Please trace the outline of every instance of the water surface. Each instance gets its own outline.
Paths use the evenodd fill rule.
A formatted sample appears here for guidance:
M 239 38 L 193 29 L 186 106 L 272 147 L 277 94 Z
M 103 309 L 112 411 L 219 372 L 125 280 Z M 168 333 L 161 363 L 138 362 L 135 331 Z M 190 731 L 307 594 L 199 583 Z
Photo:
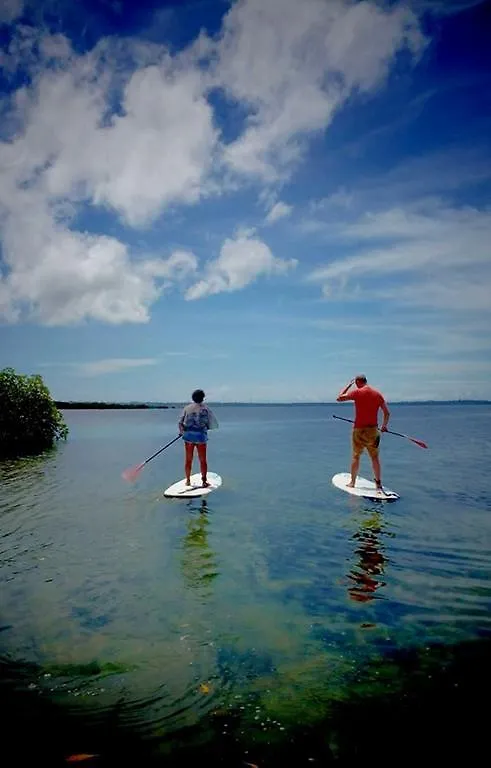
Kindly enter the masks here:
M 332 474 L 349 469 L 350 426 L 330 418 L 332 413 L 350 417 L 351 408 L 336 406 L 216 407 L 221 429 L 210 435 L 209 468 L 223 476 L 223 487 L 203 500 L 164 500 L 162 490 L 183 475 L 183 446 L 178 442 L 148 465 L 134 486 L 121 480 L 121 470 L 144 459 L 175 436 L 178 411 L 66 411 L 70 440 L 43 457 L 0 465 L 0 575 L 2 586 L 0 647 L 5 679 L 16 678 L 15 687 L 57 705 L 80 723 L 101 723 L 107 736 L 107 718 L 117 712 L 118 726 L 151 747 L 151 753 L 176 757 L 185 744 L 210 745 L 233 739 L 237 755 L 246 761 L 256 749 L 281 749 L 298 739 L 298 723 L 310 728 L 329 717 L 335 703 L 349 699 L 369 668 L 412 648 L 419 655 L 488 637 L 491 624 L 490 552 L 491 536 L 489 483 L 491 406 L 392 405 L 392 427 L 429 443 L 427 452 L 394 435 L 382 437 L 383 481 L 402 496 L 397 503 L 385 505 L 354 499 L 331 486 Z M 399 673 L 392 661 L 386 683 L 390 688 Z M 371 477 L 367 458 L 362 459 L 361 475 Z M 376 670 L 368 675 L 370 691 L 377 682 Z M 274 758 L 261 753 L 264 764 L 276 764 Z M 322 438 L 318 418 L 326 420 Z M 331 737 L 329 755 L 337 754 Z

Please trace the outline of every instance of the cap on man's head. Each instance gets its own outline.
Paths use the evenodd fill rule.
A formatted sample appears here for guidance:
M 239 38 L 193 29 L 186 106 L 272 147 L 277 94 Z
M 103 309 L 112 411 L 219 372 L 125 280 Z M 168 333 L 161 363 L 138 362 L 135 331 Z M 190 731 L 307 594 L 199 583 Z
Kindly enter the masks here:
M 363 374 L 359 374 L 355 376 L 355 381 L 358 381 L 367 382 L 367 379 L 365 375 Z

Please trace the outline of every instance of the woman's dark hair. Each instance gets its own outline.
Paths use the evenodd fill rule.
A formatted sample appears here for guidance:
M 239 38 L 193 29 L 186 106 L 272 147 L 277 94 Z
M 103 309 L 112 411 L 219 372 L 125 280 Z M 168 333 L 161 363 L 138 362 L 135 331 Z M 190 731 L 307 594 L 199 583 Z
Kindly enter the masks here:
M 205 395 L 204 391 L 200 389 L 196 389 L 192 394 L 192 399 L 195 403 L 199 404 L 203 402 Z

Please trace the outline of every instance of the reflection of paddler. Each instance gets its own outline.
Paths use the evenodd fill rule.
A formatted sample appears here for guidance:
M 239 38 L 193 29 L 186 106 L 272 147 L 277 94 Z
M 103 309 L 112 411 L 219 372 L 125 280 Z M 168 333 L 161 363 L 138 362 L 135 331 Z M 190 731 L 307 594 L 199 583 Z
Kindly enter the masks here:
M 383 553 L 383 547 L 378 537 L 383 533 L 381 514 L 377 513 L 363 523 L 359 530 L 352 537 L 360 543 L 354 551 L 358 556 L 358 561 L 347 576 L 352 583 L 348 590 L 351 599 L 357 602 L 369 602 L 375 598 L 375 592 L 386 584 L 380 577 L 384 574 L 384 566 L 387 561 Z
M 187 523 L 187 532 L 183 540 L 182 570 L 185 582 L 190 588 L 201 588 L 207 585 L 217 577 L 218 573 L 216 568 L 215 555 L 208 542 L 208 528 L 210 521 L 207 512 L 206 501 L 202 500 L 199 516 L 192 516 Z

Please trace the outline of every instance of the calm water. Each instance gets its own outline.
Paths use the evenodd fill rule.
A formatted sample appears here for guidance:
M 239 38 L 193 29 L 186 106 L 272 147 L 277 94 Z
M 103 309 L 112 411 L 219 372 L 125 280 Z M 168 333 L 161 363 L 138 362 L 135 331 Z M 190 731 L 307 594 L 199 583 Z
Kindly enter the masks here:
M 177 411 L 70 411 L 65 414 L 71 437 L 48 457 L 1 465 L 0 528 L 1 627 L 0 648 L 6 679 L 17 675 L 15 687 L 96 728 L 115 715 L 119 727 L 150 747 L 152 755 L 176 756 L 183 745 L 219 743 L 222 753 L 233 739 L 235 757 L 254 763 L 258 753 L 295 743 L 299 723 L 308 728 L 328 717 L 335 703 L 347 700 L 364 675 L 374 685 L 373 664 L 411 648 L 423 655 L 436 645 L 449 647 L 488 636 L 491 628 L 491 505 L 489 489 L 491 406 L 402 406 L 392 406 L 392 428 L 428 442 L 427 452 L 394 435 L 382 437 L 383 480 L 402 496 L 396 504 L 382 505 L 354 499 L 332 487 L 331 475 L 348 469 L 350 425 L 331 419 L 331 413 L 351 417 L 351 408 L 337 406 L 216 407 L 220 429 L 209 437 L 209 469 L 222 474 L 224 486 L 205 501 L 164 500 L 163 489 L 183 475 L 182 445 L 178 442 L 147 466 L 133 487 L 121 480 L 121 470 L 144 459 L 176 434 Z M 85 744 L 79 733 L 77 745 L 64 743 L 65 752 L 103 751 L 106 747 L 94 733 Z M 367 458 L 363 457 L 361 475 L 372 477 Z M 320 440 L 318 418 L 325 418 L 325 437 Z M 276 765 L 270 752 L 260 765 Z

